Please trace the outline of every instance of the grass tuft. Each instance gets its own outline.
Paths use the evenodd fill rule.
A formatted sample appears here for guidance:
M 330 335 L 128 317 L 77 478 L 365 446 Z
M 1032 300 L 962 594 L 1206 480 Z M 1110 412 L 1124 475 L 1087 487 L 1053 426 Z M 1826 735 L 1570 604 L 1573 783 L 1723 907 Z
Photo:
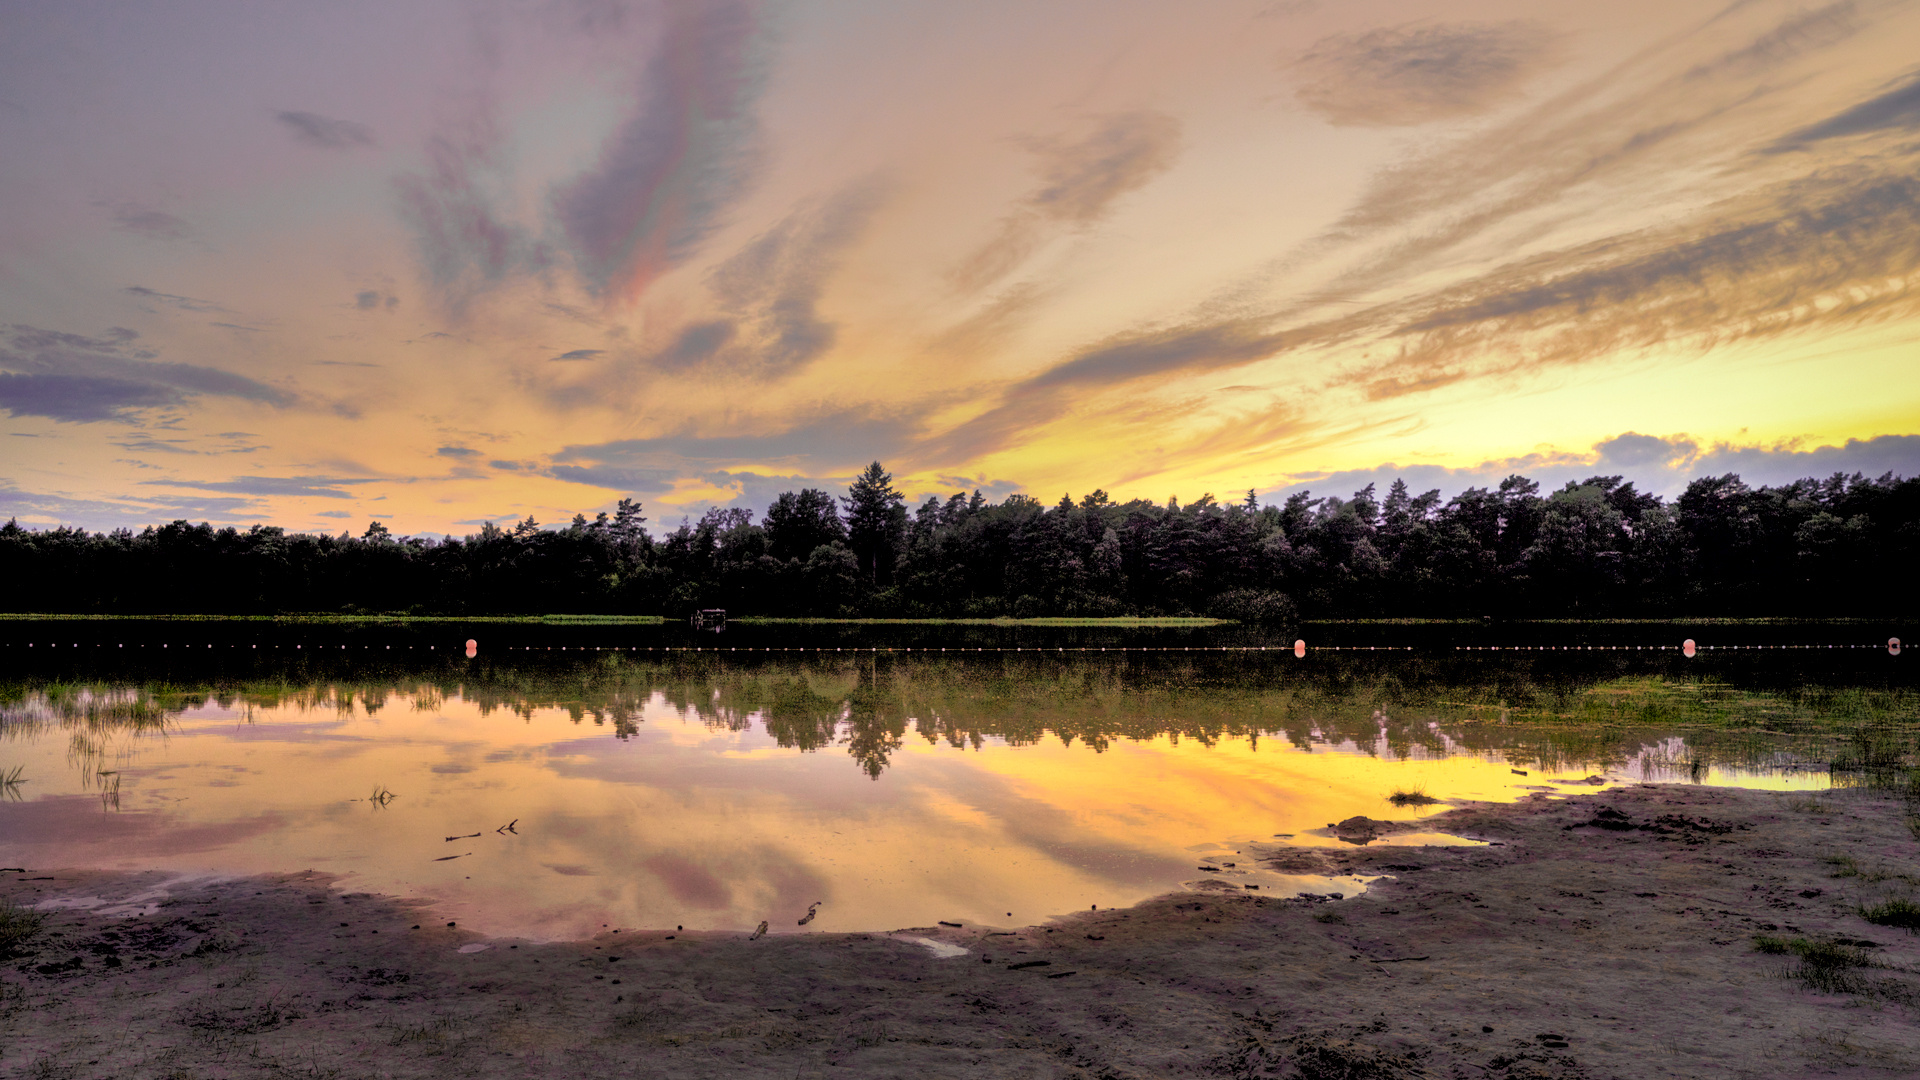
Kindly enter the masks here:
M 1388 797 L 1388 801 L 1397 806 L 1408 806 L 1437 804 L 1440 800 L 1426 794 L 1423 788 L 1419 786 L 1414 786 L 1409 788 L 1396 788 Z
M 25 908 L 9 900 L 0 899 L 0 958 L 8 958 L 22 954 L 30 943 L 43 929 L 46 917 L 44 913 Z
M 1875 966 L 1866 950 L 1836 942 L 1757 935 L 1754 939 L 1756 951 L 1774 955 L 1796 955 L 1802 963 L 1790 974 L 1811 988 L 1831 993 L 1866 993 L 1872 989 L 1871 984 L 1851 972 L 1856 968 Z
M 1920 904 L 1908 898 L 1893 898 L 1878 904 L 1861 906 L 1857 910 L 1859 915 L 1870 923 L 1906 930 L 1910 933 L 1920 932 Z

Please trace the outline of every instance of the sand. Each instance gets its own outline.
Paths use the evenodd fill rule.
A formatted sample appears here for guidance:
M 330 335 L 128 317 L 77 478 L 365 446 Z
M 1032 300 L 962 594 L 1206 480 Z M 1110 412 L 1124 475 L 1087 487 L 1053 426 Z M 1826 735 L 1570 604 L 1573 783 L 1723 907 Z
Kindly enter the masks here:
M 1280 872 L 1384 876 L 1358 897 L 1260 896 L 1225 879 L 1123 910 L 1083 913 L 1031 928 L 932 926 L 869 934 L 689 934 L 611 929 L 590 941 L 540 944 L 483 938 L 433 917 L 430 905 L 335 891 L 320 874 L 189 882 L 153 875 L 47 871 L 0 874 L 0 893 L 22 904 L 57 905 L 31 951 L 0 966 L 0 1075 L 28 1077 L 1088 1077 L 1550 1078 L 1920 1076 L 1920 937 L 1863 920 L 1858 905 L 1916 893 L 1920 847 L 1899 801 L 1863 792 L 1798 795 L 1677 786 L 1641 786 L 1506 805 L 1466 804 L 1406 825 L 1343 822 L 1316 848 L 1272 848 L 1258 857 Z M 1845 943 L 1838 954 L 1867 964 L 1809 971 L 1799 956 L 1758 951 L 1755 936 Z M 1358 840 L 1415 830 L 1488 840 L 1488 846 L 1391 846 Z

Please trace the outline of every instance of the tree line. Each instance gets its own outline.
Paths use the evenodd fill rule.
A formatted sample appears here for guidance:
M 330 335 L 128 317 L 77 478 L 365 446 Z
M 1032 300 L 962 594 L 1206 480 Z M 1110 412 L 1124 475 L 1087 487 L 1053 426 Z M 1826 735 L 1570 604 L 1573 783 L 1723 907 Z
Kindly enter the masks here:
M 1915 612 L 1920 550 L 1920 479 L 1842 475 L 1753 488 L 1733 474 L 1696 479 L 1673 501 L 1640 491 L 1621 476 L 1594 476 L 1546 494 L 1522 475 L 1443 500 L 1437 489 L 1416 495 L 1398 479 L 1382 497 L 1371 484 L 1345 499 L 1302 492 L 1264 506 L 1252 491 L 1233 501 L 1114 501 L 1102 490 L 1049 505 L 1023 494 L 994 502 L 976 491 L 909 504 L 877 461 L 841 497 L 815 488 L 781 494 L 758 522 L 748 509 L 720 508 L 654 536 L 637 501 L 551 529 L 529 518 L 459 538 L 397 537 L 376 521 L 361 536 L 294 533 L 261 524 L 244 530 L 178 521 L 137 531 L 0 526 L 0 573 L 8 611 L 53 613 L 164 613 L 659 614 L 678 618 L 705 607 L 758 616 L 985 617 L 1206 615 L 1281 626 L 1300 618 L 1459 617 L 1869 616 Z

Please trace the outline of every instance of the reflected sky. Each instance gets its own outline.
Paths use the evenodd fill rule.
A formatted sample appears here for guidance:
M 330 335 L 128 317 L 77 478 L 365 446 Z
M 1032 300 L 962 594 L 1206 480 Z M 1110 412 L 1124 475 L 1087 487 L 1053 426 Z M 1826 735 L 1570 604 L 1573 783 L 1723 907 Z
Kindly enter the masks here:
M 1265 895 L 1353 888 L 1358 884 L 1248 870 L 1253 844 L 1335 844 L 1307 833 L 1352 815 L 1408 820 L 1442 809 L 1390 804 L 1394 790 L 1422 790 L 1436 798 L 1511 799 L 1587 776 L 1823 789 L 1830 779 L 1762 746 L 1717 759 L 1676 736 L 1522 745 L 1523 729 L 1451 731 L 1442 718 L 1330 702 L 1277 717 L 1274 700 L 1260 695 L 1099 693 L 1090 675 L 1081 705 L 1013 694 L 997 682 L 943 683 L 934 677 L 817 669 L 655 674 L 675 685 L 646 690 L 633 681 L 556 701 L 551 694 L 420 683 L 284 686 L 197 697 L 106 685 L 26 689 L 0 706 L 0 765 L 25 777 L 0 804 L 0 863 L 37 868 L 82 866 L 229 874 L 313 870 L 343 875 L 342 888 L 434 898 L 449 917 L 488 933 L 567 938 L 612 926 L 744 930 L 763 920 L 789 931 L 819 901 L 810 930 L 877 930 L 947 921 L 1015 925 L 1097 905 L 1121 906 L 1201 880 L 1259 887 Z M 1075 737 L 1061 710 L 1087 721 L 1100 737 Z

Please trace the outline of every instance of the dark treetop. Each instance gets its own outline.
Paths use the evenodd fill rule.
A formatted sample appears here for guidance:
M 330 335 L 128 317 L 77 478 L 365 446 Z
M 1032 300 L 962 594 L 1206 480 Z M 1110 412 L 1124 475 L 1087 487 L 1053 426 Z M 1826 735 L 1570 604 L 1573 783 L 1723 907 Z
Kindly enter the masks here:
M 1398 480 L 1382 499 L 1371 485 L 1346 499 L 1295 494 L 1280 505 L 1260 506 L 1251 491 L 1238 503 L 1112 502 L 1102 490 L 1049 507 L 1023 494 L 993 504 L 978 492 L 930 498 L 911 511 L 877 462 L 839 499 L 816 489 L 780 495 L 759 524 L 746 509 L 717 509 L 660 537 L 648 534 L 637 502 L 552 530 L 528 520 L 456 539 L 397 537 L 376 522 L 361 537 L 290 534 L 276 527 L 218 528 L 181 521 L 136 532 L 0 527 L 0 606 L 17 613 L 153 613 L 409 612 L 422 614 L 607 613 L 685 615 L 699 608 L 724 607 L 735 615 L 1013 617 L 1207 614 L 1279 626 L 1303 617 L 1885 615 L 1915 612 L 1920 564 L 1920 479 L 1847 475 L 1751 489 L 1735 475 L 1697 479 L 1670 503 L 1614 476 L 1589 478 L 1542 497 L 1535 483 L 1519 476 L 1442 501 L 1436 490 L 1415 496 Z

